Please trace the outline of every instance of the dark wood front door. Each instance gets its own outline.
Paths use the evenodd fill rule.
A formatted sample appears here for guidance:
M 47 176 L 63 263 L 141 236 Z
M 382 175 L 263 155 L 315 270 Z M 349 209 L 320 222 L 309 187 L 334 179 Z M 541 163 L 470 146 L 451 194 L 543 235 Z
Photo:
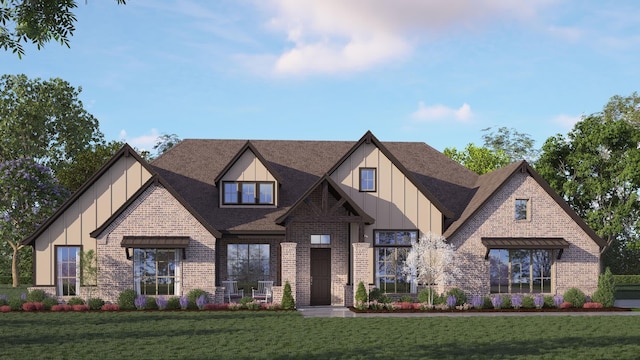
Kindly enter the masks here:
M 310 305 L 331 305 L 331 249 L 325 248 L 312 248 L 310 252 L 311 291 Z

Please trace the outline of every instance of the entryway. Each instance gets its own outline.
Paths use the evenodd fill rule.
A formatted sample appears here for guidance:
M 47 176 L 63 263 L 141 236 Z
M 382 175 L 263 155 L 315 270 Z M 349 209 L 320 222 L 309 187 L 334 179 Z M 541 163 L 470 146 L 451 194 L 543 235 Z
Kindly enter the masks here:
M 310 303 L 312 306 L 323 305 L 331 305 L 331 249 L 327 248 L 311 248 L 310 257 L 311 288 L 310 295 Z

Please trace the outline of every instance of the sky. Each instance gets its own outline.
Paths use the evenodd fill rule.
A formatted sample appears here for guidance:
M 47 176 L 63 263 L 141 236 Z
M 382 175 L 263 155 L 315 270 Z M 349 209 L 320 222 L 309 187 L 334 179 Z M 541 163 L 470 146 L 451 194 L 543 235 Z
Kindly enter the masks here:
M 106 140 L 123 140 L 139 149 L 151 150 L 159 134 L 175 134 L 180 138 L 321 140 L 358 140 L 369 129 L 381 141 L 421 141 L 441 150 L 447 147 L 464 148 L 469 142 L 481 146 L 483 134 L 504 126 L 532 136 L 539 148 L 549 136 L 567 133 L 582 116 L 599 112 L 613 95 L 629 96 L 640 87 L 640 3 L 635 0 L 444 0 L 127 0 L 127 5 L 117 5 L 115 0 L 78 0 L 76 31 L 70 41 L 70 48 L 49 42 L 41 51 L 29 45 L 22 60 L 10 52 L 0 51 L 0 65 L 5 74 L 25 74 L 31 78 L 60 78 L 83 90 L 79 96 L 86 110 L 97 118 Z

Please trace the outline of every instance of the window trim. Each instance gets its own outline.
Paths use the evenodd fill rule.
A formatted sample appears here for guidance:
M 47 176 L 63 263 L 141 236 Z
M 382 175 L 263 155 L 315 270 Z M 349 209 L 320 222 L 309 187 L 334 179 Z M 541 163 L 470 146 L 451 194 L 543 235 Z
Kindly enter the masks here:
M 514 220 L 518 222 L 523 221 L 527 221 L 531 219 L 531 199 L 529 198 L 516 198 L 514 204 Z M 519 218 L 518 215 L 520 214 L 518 210 L 519 210 L 518 203 L 522 201 L 526 202 L 525 203 L 524 212 L 525 210 L 525 217 L 523 218 Z
M 330 234 L 314 234 L 310 235 L 310 244 L 315 245 L 330 245 L 331 243 L 331 238 Z M 314 239 L 316 239 L 319 241 L 314 242 Z
M 236 278 L 237 274 L 231 274 L 230 269 L 229 263 L 230 259 L 229 253 L 229 247 L 235 245 L 235 246 L 242 245 L 247 245 L 247 260 L 249 260 L 251 251 L 250 246 L 268 246 L 268 255 L 266 259 L 269 268 L 268 269 L 269 273 L 266 275 L 262 274 L 264 278 L 256 280 L 256 282 L 262 280 L 273 280 L 275 276 L 274 271 L 277 271 L 277 267 L 275 270 L 273 267 L 272 260 L 274 247 L 272 243 L 266 242 L 229 242 L 224 245 L 225 256 L 226 260 L 224 265 L 226 268 L 226 278 L 229 280 L 239 280 Z
M 359 170 L 359 191 L 362 192 L 376 192 L 377 190 L 377 168 L 373 167 L 360 167 Z M 363 181 L 364 179 L 363 174 L 367 172 L 372 170 L 372 188 L 364 188 L 363 185 Z M 368 178 L 367 181 L 369 180 Z
M 56 295 L 59 296 L 79 296 L 80 294 L 81 287 L 82 269 L 80 263 L 80 257 L 83 250 L 83 245 L 55 245 L 54 248 L 55 255 L 54 268 L 54 272 Z M 58 265 L 59 259 L 58 250 L 62 248 L 70 249 L 73 248 L 77 248 L 78 252 L 76 258 L 76 284 L 75 288 L 76 294 L 70 294 L 64 295 L 62 290 L 59 293 L 59 285 L 60 275 L 58 271 Z M 66 277 L 63 279 L 71 279 L 71 277 Z
M 506 291 L 502 291 L 494 292 L 492 288 L 492 283 L 491 272 L 492 268 L 491 261 L 491 257 L 489 254 L 489 290 L 490 294 L 547 294 L 553 292 L 554 284 L 555 280 L 554 276 L 557 259 L 557 252 L 562 250 L 553 249 L 531 248 L 527 249 L 527 248 L 518 249 L 514 248 L 494 248 L 490 251 L 506 251 L 508 262 L 506 263 L 507 269 L 507 286 Z M 513 272 L 512 251 L 524 251 L 528 252 L 529 258 L 528 272 L 529 276 L 528 281 L 528 291 L 523 291 L 522 287 L 515 289 L 512 288 L 513 284 L 512 278 Z M 533 271 L 535 267 L 534 258 L 534 252 L 538 252 L 541 251 L 548 251 L 549 269 L 549 273 L 541 276 L 535 277 Z M 544 281 L 546 278 L 549 282 L 549 291 L 544 293 Z M 541 279 L 541 287 L 536 290 L 534 283 L 536 279 Z M 499 260 L 502 257 L 498 256 Z
M 377 244 L 378 233 L 400 233 L 402 232 L 415 233 L 415 242 L 419 241 L 420 237 L 420 233 L 419 229 L 374 229 L 373 232 L 373 249 L 374 255 L 373 268 L 374 282 L 376 287 L 380 288 L 380 278 L 378 272 L 377 249 L 386 248 L 400 249 L 411 249 L 413 243 L 407 245 L 403 244 Z M 409 283 L 410 289 L 409 293 L 417 293 L 417 284 L 414 278 Z M 396 291 L 397 289 L 397 275 L 396 277 Z M 398 294 L 405 294 L 403 293 L 399 293 L 395 292 Z
M 240 206 L 244 205 L 259 206 L 271 206 L 275 205 L 276 190 L 275 181 L 222 181 L 221 196 L 222 205 Z M 254 202 L 244 202 L 243 195 L 243 187 L 248 184 L 254 184 Z M 227 184 L 235 184 L 236 186 L 237 199 L 234 201 L 227 201 L 227 195 L 226 188 Z M 271 189 L 271 202 L 261 202 L 261 187 L 264 185 L 269 185 Z

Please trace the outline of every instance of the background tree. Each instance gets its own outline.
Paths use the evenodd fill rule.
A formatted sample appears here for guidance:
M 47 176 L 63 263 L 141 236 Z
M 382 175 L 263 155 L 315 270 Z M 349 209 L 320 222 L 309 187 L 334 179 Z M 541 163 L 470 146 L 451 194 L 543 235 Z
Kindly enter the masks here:
M 640 114 L 640 97 L 635 93 L 625 98 L 618 96 L 613 97 L 602 111 L 585 117 L 574 126 L 567 136 L 557 135 L 548 139 L 543 146 L 541 155 L 536 164 L 536 169 L 588 224 L 600 236 L 608 242 L 607 250 L 603 254 L 603 266 L 609 266 L 615 274 L 640 273 L 640 253 L 637 235 L 640 230 L 640 202 L 638 198 L 640 187 L 640 129 L 638 121 Z
M 69 47 L 69 38 L 74 34 L 76 18 L 72 10 L 78 6 L 75 0 L 3 0 L 0 4 L 0 47 L 6 50 L 10 50 L 21 58 L 25 53 L 21 43 L 32 42 L 39 49 L 52 40 Z M 125 4 L 125 0 L 116 0 L 118 4 Z
M 5 161 L 0 163 L 0 187 L 2 191 L 0 195 L 0 238 L 12 248 L 12 283 L 13 287 L 19 286 L 19 273 L 18 268 L 20 250 L 24 247 L 19 242 L 29 235 L 45 220 L 50 216 L 66 197 L 65 189 L 60 185 L 50 169 L 28 158 Z
M 117 151 L 121 149 L 124 143 L 119 141 L 112 141 L 108 143 L 99 143 L 90 145 L 90 147 L 77 154 L 73 160 L 66 161 L 66 164 L 56 172 L 56 176 L 62 185 L 72 193 L 79 189 L 89 178 L 95 174 L 97 170 L 105 164 Z
M 175 134 L 162 134 L 157 140 L 153 148 L 156 152 L 156 157 L 161 155 L 179 143 L 182 140 Z
M 465 151 L 458 151 L 455 147 L 451 148 L 445 148 L 443 153 L 450 158 L 471 170 L 481 175 L 493 171 L 510 163 L 510 159 L 503 150 L 496 151 L 483 147 L 478 147 L 471 143 L 466 146 Z
M 510 160 L 509 162 L 515 162 L 521 160 L 526 160 L 531 163 L 535 162 L 539 151 L 535 149 L 535 140 L 533 140 L 529 134 L 521 133 L 513 128 L 501 127 L 497 129 L 497 132 L 488 132 L 493 128 L 489 127 L 482 130 L 486 134 L 482 135 L 484 143 L 484 147 L 492 150 L 496 153 L 501 151 L 505 153 Z
M 49 167 L 55 172 L 75 159 L 77 155 L 89 148 L 91 144 L 102 142 L 103 136 L 99 129 L 98 120 L 86 111 L 78 97 L 82 88 L 76 89 L 64 80 L 56 78 L 45 81 L 38 79 L 29 79 L 24 75 L 3 75 L 0 79 L 0 138 L 2 142 L 0 148 L 0 161 L 13 160 L 23 158 L 32 158 Z

